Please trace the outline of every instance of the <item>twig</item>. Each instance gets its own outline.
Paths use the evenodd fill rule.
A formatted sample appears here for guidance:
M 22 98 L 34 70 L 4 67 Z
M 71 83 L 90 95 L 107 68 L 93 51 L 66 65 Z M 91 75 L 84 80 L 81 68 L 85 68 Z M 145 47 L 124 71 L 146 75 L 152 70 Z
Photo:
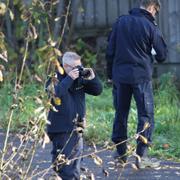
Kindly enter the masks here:
M 20 85 L 22 77 L 23 72 L 24 70 L 25 62 L 27 58 L 28 49 L 29 41 L 27 37 L 25 48 L 25 54 L 24 52 L 23 62 L 21 68 L 19 79 L 17 84 Z
M 64 25 L 62 31 L 58 44 L 57 48 L 58 47 L 59 48 L 61 44 L 65 31 L 65 30 L 67 23 L 69 14 L 72 1 L 73 0 L 69 0 L 69 3 L 67 7 L 67 12 L 66 12 Z
M 5 139 L 3 148 L 1 161 L 0 166 L 0 176 L 1 178 L 1 174 L 3 170 L 4 159 L 6 151 L 7 145 L 9 134 L 11 124 L 14 111 L 15 110 L 11 110 L 9 120 L 7 129 Z

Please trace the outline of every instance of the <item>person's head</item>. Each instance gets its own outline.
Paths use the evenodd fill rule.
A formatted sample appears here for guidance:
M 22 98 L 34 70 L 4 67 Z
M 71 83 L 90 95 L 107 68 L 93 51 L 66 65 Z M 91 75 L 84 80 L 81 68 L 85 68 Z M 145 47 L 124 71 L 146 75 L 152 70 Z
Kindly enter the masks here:
M 141 0 L 140 3 L 140 7 L 144 9 L 145 9 L 151 13 L 154 18 L 158 13 L 160 10 L 161 5 L 160 0 Z
M 64 69 L 67 74 L 75 67 L 77 66 L 81 66 L 81 58 L 77 53 L 73 52 L 66 52 L 63 56 L 62 60 L 63 66 Z

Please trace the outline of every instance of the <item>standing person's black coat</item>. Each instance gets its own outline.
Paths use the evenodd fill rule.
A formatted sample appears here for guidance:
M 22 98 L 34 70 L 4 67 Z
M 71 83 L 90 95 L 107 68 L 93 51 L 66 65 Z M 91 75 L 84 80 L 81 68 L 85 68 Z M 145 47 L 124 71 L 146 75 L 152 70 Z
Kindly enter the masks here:
M 153 59 L 151 52 L 153 47 L 156 52 L 155 58 L 158 62 L 162 62 L 166 59 L 167 53 L 167 48 L 161 33 L 156 25 L 154 17 L 147 11 L 139 8 L 136 8 L 131 10 L 129 15 L 120 16 L 117 20 L 113 27 L 111 34 L 109 38 L 109 44 L 107 50 L 106 56 L 108 61 L 108 78 L 123 83 L 134 84 L 143 82 L 151 80 L 152 75 L 152 71 Z

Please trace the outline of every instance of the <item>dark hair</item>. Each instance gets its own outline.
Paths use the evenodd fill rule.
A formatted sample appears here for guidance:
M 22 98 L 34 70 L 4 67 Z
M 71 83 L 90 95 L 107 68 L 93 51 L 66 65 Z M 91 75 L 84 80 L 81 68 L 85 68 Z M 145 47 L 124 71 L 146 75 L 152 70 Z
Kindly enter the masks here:
M 160 8 L 161 6 L 160 0 L 140 0 L 140 5 L 146 8 L 151 5 L 155 5 L 156 7 Z

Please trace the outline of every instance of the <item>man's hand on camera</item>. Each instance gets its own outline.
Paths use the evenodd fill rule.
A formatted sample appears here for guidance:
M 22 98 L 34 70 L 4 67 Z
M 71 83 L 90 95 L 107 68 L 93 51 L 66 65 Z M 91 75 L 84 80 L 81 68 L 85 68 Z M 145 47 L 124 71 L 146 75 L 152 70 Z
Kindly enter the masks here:
M 67 74 L 74 80 L 78 78 L 79 76 L 79 71 L 76 67 L 76 69 L 74 69 Z
M 91 80 L 95 78 L 95 74 L 92 68 L 84 68 L 84 70 L 88 70 L 90 72 L 90 76 L 88 78 L 84 78 L 84 79 L 89 80 Z

